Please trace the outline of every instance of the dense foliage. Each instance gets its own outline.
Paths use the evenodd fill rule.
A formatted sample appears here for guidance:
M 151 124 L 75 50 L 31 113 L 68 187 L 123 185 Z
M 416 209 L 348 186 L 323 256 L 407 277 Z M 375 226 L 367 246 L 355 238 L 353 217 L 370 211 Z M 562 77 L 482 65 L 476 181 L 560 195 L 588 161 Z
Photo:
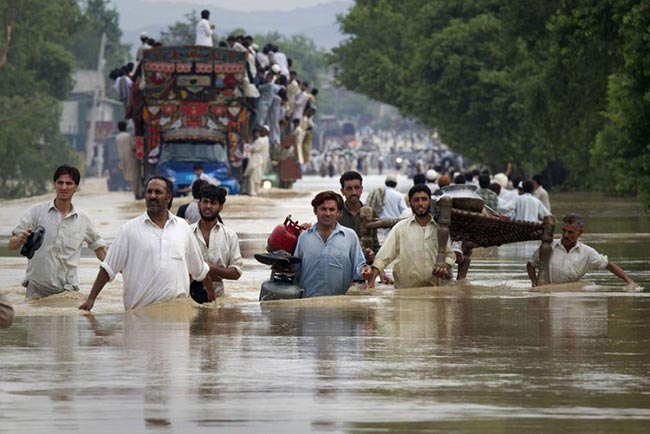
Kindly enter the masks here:
M 81 3 L 74 0 L 2 0 L 0 4 L 0 197 L 13 197 L 44 193 L 51 182 L 51 176 L 56 166 L 62 163 L 76 162 L 69 145 L 60 133 L 59 128 L 61 102 L 73 87 L 72 76 L 75 67 L 96 69 L 99 41 L 103 31 L 107 32 L 109 44 L 107 57 L 114 62 L 123 62 L 126 47 L 119 44 L 120 34 L 116 12 L 107 8 L 107 0 L 89 0 Z
M 333 51 L 338 81 L 347 88 L 396 106 L 403 112 L 438 130 L 445 142 L 474 161 L 499 169 L 509 160 L 522 172 L 527 174 L 547 168 L 561 168 L 549 173 L 569 174 L 553 180 L 572 186 L 596 186 L 611 192 L 642 195 L 650 205 L 648 112 L 650 108 L 650 3 L 637 0 L 401 0 L 358 0 L 347 15 L 340 18 L 341 29 L 349 37 Z
M 0 70 L 0 196 L 7 197 L 43 193 L 49 183 L 50 176 L 57 164 L 71 160 L 70 148 L 59 132 L 60 101 L 72 87 L 71 75 L 74 67 L 74 57 L 66 47 L 66 38 L 73 32 L 82 15 L 75 1 L 52 2 L 45 0 L 9 0 L 0 3 L 0 17 L 3 32 L 2 47 L 7 53 L 7 60 Z

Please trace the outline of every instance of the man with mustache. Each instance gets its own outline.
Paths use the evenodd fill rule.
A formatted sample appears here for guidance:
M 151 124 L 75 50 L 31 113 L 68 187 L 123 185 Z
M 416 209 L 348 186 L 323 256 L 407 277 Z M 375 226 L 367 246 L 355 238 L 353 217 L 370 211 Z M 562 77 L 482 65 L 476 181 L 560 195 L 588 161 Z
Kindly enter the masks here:
M 311 203 L 318 222 L 302 232 L 299 237 L 294 255 L 301 259 L 298 276 L 299 285 L 305 290 L 303 297 L 310 297 L 332 295 L 342 295 L 346 293 L 354 279 L 362 279 L 367 280 L 373 274 L 367 265 L 357 235 L 353 230 L 343 226 L 337 221 L 343 206 L 343 201 L 340 195 L 332 191 L 325 191 L 317 194 Z
M 361 218 L 360 211 L 364 204 L 359 200 L 363 192 L 363 180 L 362 175 L 355 171 L 349 171 L 340 176 L 341 192 L 345 199 L 344 205 L 338 220 L 341 225 L 353 229 L 359 238 L 361 238 Z M 375 258 L 375 254 L 379 251 L 380 247 L 377 235 L 377 229 L 372 230 L 372 248 L 364 248 L 364 254 L 368 265 L 371 265 Z M 392 280 L 385 273 L 381 273 L 380 278 L 382 283 L 393 284 Z M 377 217 L 373 210 L 373 218 Z
M 205 281 L 209 301 L 214 300 L 214 289 L 208 273 L 210 268 L 203 258 L 198 244 L 187 222 L 169 212 L 173 197 L 173 187 L 172 182 L 161 176 L 155 176 L 147 182 L 145 196 L 147 211 L 141 215 L 127 222 L 123 227 L 110 247 L 105 260 L 102 264 L 87 300 L 78 309 L 91 310 L 97 297 L 106 284 L 114 279 L 118 272 L 122 272 L 124 284 L 124 306 L 126 310 L 146 306 L 159 301 L 189 295 L 190 277 L 198 281 Z
M 608 260 L 607 256 L 601 254 L 591 247 L 578 241 L 584 230 L 584 221 L 581 215 L 575 214 L 569 214 L 564 217 L 561 232 L 561 239 L 553 241 L 549 269 L 549 281 L 553 284 L 579 281 L 588 271 L 598 269 L 606 269 L 627 283 L 629 287 L 635 287 L 636 283 L 628 276 L 620 266 Z M 539 254 L 539 248 L 533 254 L 527 264 L 527 271 L 533 287 L 538 286 Z
M 445 246 L 438 246 L 438 226 L 429 211 L 431 203 L 431 190 L 424 184 L 416 184 L 408 192 L 409 201 L 413 214 L 410 218 L 401 221 L 393 227 L 376 256 L 372 266 L 373 274 L 369 282 L 369 287 L 373 287 L 375 279 L 390 263 L 397 259 L 397 263 L 392 270 L 396 288 L 403 288 L 433 286 L 439 286 L 442 279 L 449 279 L 451 275 L 451 267 L 456 261 L 449 237 Z M 436 265 L 439 248 L 445 249 L 445 263 L 441 265 Z

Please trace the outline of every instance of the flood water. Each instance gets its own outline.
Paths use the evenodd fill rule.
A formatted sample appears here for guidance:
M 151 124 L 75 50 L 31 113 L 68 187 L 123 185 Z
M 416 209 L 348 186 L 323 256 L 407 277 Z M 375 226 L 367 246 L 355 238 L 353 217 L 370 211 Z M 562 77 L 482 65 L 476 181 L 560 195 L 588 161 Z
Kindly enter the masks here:
M 25 260 L 16 257 L 2 258 L 0 288 L 15 304 L 18 315 L 11 329 L 0 330 L 0 432 L 190 432 L 206 429 L 237 433 L 370 432 L 434 433 L 439 432 L 607 432 L 646 433 L 650 424 L 650 294 L 646 291 L 624 291 L 624 283 L 606 271 L 589 273 L 585 282 L 531 291 L 524 265 L 537 243 L 521 243 L 476 252 L 467 282 L 440 288 L 397 290 L 383 286 L 372 292 L 355 289 L 347 296 L 260 304 L 254 300 L 267 269 L 247 258 L 243 280 L 226 283 L 227 298 L 208 308 L 199 308 L 184 299 L 125 313 L 120 310 L 121 282 L 115 282 L 100 297 L 93 315 L 80 315 L 76 309 L 84 295 L 74 294 L 28 303 L 18 301 Z M 597 195 L 551 195 L 555 216 L 571 211 L 584 213 L 587 223 L 584 240 L 623 267 L 638 284 L 650 289 L 648 254 L 650 250 L 650 219 L 633 201 L 604 199 Z M 80 272 L 83 293 L 88 293 L 98 263 L 88 255 Z M 246 216 L 236 216 L 237 199 L 232 198 L 233 214 L 225 214 L 226 223 L 244 229 Z M 254 240 L 268 228 L 260 223 L 249 227 L 251 251 L 259 247 Z M 311 191 L 330 181 L 314 178 L 296 186 L 298 190 Z M 308 199 L 297 197 L 275 207 L 307 202 L 296 214 L 306 218 L 309 214 Z

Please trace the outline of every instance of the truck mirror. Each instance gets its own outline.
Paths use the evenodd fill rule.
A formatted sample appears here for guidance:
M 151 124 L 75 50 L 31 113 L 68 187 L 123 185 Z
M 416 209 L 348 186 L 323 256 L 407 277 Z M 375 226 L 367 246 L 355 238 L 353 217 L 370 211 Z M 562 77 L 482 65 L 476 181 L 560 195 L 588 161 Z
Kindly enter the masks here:
M 148 163 L 153 165 L 157 164 L 160 154 L 160 147 L 156 147 L 149 152 L 148 157 Z

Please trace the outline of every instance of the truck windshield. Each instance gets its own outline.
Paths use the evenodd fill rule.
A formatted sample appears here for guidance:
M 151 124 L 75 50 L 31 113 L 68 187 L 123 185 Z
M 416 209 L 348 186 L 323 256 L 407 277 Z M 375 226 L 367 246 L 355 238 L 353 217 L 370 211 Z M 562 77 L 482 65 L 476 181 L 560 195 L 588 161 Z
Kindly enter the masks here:
M 160 157 L 162 161 L 177 161 L 200 162 L 225 162 L 227 158 L 226 148 L 223 144 L 217 143 L 175 142 L 169 142 L 164 145 L 163 151 Z

